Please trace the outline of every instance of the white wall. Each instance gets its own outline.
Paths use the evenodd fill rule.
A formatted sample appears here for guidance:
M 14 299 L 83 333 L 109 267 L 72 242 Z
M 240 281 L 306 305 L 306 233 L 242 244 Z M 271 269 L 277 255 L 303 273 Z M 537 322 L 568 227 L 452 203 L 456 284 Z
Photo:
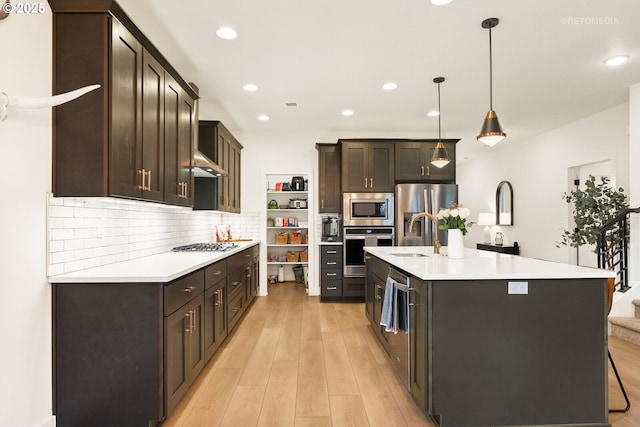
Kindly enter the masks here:
M 0 199 L 3 205 L 0 214 L 0 322 L 0 427 L 40 426 L 52 421 L 51 360 L 51 310 L 50 287 L 46 279 L 46 204 L 51 185 L 51 110 L 10 110 L 8 119 L 0 124 Z M 51 12 L 38 15 L 12 15 L 0 22 L 0 33 L 3 39 L 0 72 L 0 91 L 16 96 L 38 97 L 51 95 Z
M 626 103 L 544 133 L 525 141 L 512 141 L 508 138 L 479 158 L 465 162 L 458 167 L 457 172 L 460 189 L 459 200 L 472 210 L 475 220 L 478 212 L 495 212 L 495 192 L 498 183 L 503 180 L 511 181 L 514 193 L 514 226 L 494 227 L 494 231 L 503 231 L 508 245 L 517 240 L 521 248 L 521 255 L 562 262 L 569 262 L 571 248 L 563 246 L 557 249 L 555 243 L 561 239 L 562 230 L 567 228 L 569 216 L 568 205 L 562 198 L 562 194 L 568 191 L 568 171 L 571 167 L 610 159 L 615 166 L 617 183 L 629 194 L 628 106 Z M 482 227 L 475 226 L 464 240 L 467 247 L 475 247 L 475 243 L 482 241 Z

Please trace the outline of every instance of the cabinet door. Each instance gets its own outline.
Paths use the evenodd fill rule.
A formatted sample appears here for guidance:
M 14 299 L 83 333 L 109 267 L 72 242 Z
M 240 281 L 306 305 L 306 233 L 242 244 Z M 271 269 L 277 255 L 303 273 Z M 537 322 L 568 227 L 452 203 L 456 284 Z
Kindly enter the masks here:
M 230 151 L 230 160 L 231 166 L 229 187 L 230 195 L 230 211 L 236 213 L 240 213 L 240 183 L 241 161 L 241 147 L 237 144 L 232 144 Z
M 187 352 L 189 347 L 187 344 L 191 327 L 191 314 L 187 304 L 169 316 L 165 318 L 165 376 L 166 380 L 165 387 L 167 414 L 170 414 L 189 388 L 189 372 L 187 368 L 188 360 Z
M 318 144 L 319 172 L 319 213 L 341 213 L 342 209 L 341 186 L 341 152 L 340 147 L 336 144 Z
M 394 192 L 394 145 L 391 143 L 377 143 L 370 143 L 368 149 L 368 169 L 367 176 L 369 181 L 367 190 L 378 192 Z
M 193 181 L 192 164 L 195 129 L 194 102 L 190 97 L 167 72 L 165 76 L 165 124 L 164 128 L 165 138 L 165 157 L 164 174 L 165 182 L 164 201 L 176 205 L 193 206 Z
M 424 163 L 425 151 L 423 147 L 423 143 L 413 142 L 411 143 L 398 143 L 395 148 L 395 174 L 396 180 L 417 181 L 423 181 L 425 178 L 425 167 Z
M 219 164 L 225 171 L 230 172 L 231 156 L 231 142 L 230 135 L 227 135 L 225 131 L 218 126 L 217 137 L 217 148 Z M 225 211 L 230 211 L 230 176 L 226 175 L 218 178 L 218 210 Z
M 142 65 L 143 49 L 141 45 L 129 31 L 116 20 L 112 18 L 112 22 L 111 115 L 111 133 L 109 167 L 109 191 L 111 195 L 137 198 L 141 197 L 142 169 Z
M 193 206 L 194 191 L 193 188 L 193 169 L 192 165 L 193 153 L 197 128 L 197 118 L 195 108 L 195 102 L 183 89 L 180 94 L 178 129 L 177 168 L 177 178 L 178 184 L 183 184 L 184 188 L 184 197 L 181 197 L 182 205 L 187 206 Z
M 142 109 L 143 113 L 142 124 L 142 170 L 138 172 L 143 186 L 141 197 L 148 200 L 162 201 L 164 197 L 164 180 L 163 176 L 164 164 L 164 113 L 165 71 L 149 52 L 143 51 L 143 76 Z
M 188 355 L 187 364 L 189 383 L 192 383 L 203 368 L 205 355 L 204 350 L 204 296 L 201 294 L 188 304 L 191 318 L 191 325 L 188 338 L 186 342 L 188 346 L 187 355 Z
M 367 272 L 365 283 L 365 313 L 371 324 L 375 323 L 374 322 L 374 310 L 375 288 L 375 279 L 373 274 Z
M 380 325 L 385 289 L 385 282 L 376 275 L 372 275 L 374 296 L 373 307 L 373 328 L 375 333 L 380 338 L 384 348 L 388 351 L 389 346 L 388 333 L 384 331 L 385 327 Z
M 367 143 L 343 143 L 341 147 L 342 151 L 342 160 L 341 164 L 342 178 L 342 190 L 345 192 L 351 192 L 368 191 L 367 163 L 368 159 Z

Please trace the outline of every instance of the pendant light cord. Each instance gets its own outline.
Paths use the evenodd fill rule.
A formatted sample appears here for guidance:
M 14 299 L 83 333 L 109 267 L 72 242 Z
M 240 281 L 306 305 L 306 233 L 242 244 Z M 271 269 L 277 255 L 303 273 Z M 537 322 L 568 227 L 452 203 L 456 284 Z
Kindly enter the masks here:
M 491 30 L 491 26 L 489 29 L 489 46 L 490 66 L 490 110 L 493 110 L 492 103 L 492 95 L 493 91 L 492 86 L 492 43 Z
M 438 83 L 438 115 L 439 135 L 439 142 L 441 142 L 441 113 L 440 94 L 440 83 Z

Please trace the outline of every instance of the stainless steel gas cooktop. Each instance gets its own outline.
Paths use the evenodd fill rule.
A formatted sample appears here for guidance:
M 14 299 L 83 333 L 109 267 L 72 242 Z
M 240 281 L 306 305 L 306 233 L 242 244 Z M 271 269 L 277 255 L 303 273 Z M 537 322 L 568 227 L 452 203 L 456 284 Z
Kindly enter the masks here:
M 171 251 L 180 252 L 221 252 L 230 250 L 239 246 L 234 243 L 226 242 L 224 243 L 197 243 L 174 247 Z

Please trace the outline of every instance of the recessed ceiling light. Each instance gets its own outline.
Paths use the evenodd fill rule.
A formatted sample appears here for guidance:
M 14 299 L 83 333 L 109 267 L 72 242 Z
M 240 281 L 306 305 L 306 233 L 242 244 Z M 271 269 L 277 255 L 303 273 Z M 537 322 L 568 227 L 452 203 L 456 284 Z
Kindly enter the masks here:
M 608 66 L 615 66 L 620 65 L 624 63 L 629 59 L 629 55 L 618 55 L 605 60 L 604 63 Z
M 265 115 L 260 115 L 259 117 L 258 115 L 258 120 L 263 121 L 267 121 L 271 118 L 269 116 Z
M 388 91 L 397 89 L 398 85 L 396 83 L 392 82 L 387 82 L 381 87 L 385 90 L 389 90 Z
M 236 31 L 233 29 L 229 27 L 221 27 L 216 31 L 216 35 L 221 38 L 224 39 L 228 40 L 235 39 L 238 35 Z
M 435 117 L 439 116 L 439 111 L 434 110 L 429 112 L 426 114 L 430 117 Z
M 246 83 L 243 87 L 244 90 L 247 91 L 251 92 L 259 90 L 258 89 L 258 88 L 255 84 L 249 83 L 247 85 Z
M 340 113 L 344 116 L 350 116 L 354 115 L 354 111 L 350 110 L 345 110 Z
M 437 6 L 446 5 L 452 2 L 454 0 L 431 0 L 431 4 Z

